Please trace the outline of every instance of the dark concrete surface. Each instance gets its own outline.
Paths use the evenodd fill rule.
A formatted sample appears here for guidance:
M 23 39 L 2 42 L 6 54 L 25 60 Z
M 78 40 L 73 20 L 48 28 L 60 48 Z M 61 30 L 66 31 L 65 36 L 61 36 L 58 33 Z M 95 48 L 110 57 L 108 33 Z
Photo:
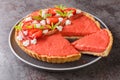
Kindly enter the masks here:
M 0 0 L 0 80 L 120 80 L 120 0 Z M 113 34 L 114 40 L 113 48 L 112 49 L 109 56 L 105 58 L 103 58 L 97 62 L 91 65 L 81 69 L 75 71 L 67 72 L 50 72 L 41 70 L 30 66 L 22 62 L 17 58 L 15 57 L 9 47 L 8 42 L 8 38 L 10 30 L 17 21 L 24 16 L 29 13 L 40 8 L 45 8 L 54 6 L 56 4 L 64 4 L 67 6 L 69 6 L 79 8 L 92 14 L 98 17 L 103 20 L 109 28 Z

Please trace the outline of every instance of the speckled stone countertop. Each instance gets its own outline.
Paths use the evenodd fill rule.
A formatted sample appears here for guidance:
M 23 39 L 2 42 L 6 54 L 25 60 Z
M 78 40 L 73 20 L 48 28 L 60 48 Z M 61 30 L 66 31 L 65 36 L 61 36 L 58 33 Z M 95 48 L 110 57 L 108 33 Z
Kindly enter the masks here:
M 0 0 L 0 45 L 0 80 L 120 80 L 120 0 Z M 9 47 L 8 43 L 8 39 L 9 33 L 14 24 L 21 18 L 31 12 L 40 8 L 45 8 L 54 6 L 56 4 L 64 4 L 67 6 L 69 6 L 79 8 L 92 14 L 100 18 L 109 28 L 113 34 L 114 40 L 113 47 L 111 51 L 109 56 L 105 58 L 103 58 L 97 62 L 91 65 L 81 69 L 75 70 L 77 71 L 63 72 L 51 72 L 38 69 L 30 66 L 22 62 L 17 58 L 15 57 Z

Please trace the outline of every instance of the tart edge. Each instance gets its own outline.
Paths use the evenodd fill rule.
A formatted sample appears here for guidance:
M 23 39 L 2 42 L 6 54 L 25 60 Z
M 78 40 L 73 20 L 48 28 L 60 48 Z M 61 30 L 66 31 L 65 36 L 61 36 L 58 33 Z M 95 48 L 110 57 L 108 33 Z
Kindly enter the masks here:
M 72 55 L 60 57 L 61 56 L 53 56 L 41 55 L 37 54 L 37 53 L 26 48 L 20 43 L 21 42 L 16 39 L 17 34 L 17 30 L 15 30 L 15 40 L 20 48 L 27 54 L 32 57 L 39 60 L 51 63 L 62 63 L 75 61 L 80 59 L 81 55 L 81 53 L 77 53 Z

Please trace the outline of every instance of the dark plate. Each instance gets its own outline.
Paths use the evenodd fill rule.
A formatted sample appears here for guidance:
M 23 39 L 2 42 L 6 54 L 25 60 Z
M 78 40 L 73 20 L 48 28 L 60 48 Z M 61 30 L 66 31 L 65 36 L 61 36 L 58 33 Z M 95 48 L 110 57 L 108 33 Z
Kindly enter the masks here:
M 18 58 L 22 61 L 30 65 L 41 69 L 50 70 L 60 71 L 69 70 L 73 70 L 75 69 L 82 68 L 91 64 L 94 63 L 100 59 L 101 59 L 101 57 L 97 57 L 88 55 L 82 55 L 81 59 L 77 61 L 67 63 L 61 64 L 53 64 L 37 60 L 33 58 L 28 55 L 23 51 L 22 51 L 16 43 L 14 37 L 15 30 L 14 27 L 13 27 L 10 32 L 9 39 L 9 45 L 12 51 L 17 58 Z M 100 22 L 101 26 L 101 28 L 108 28 L 100 19 L 95 16 L 92 15 L 96 20 Z M 18 21 L 15 25 L 19 23 L 23 18 L 22 19 Z

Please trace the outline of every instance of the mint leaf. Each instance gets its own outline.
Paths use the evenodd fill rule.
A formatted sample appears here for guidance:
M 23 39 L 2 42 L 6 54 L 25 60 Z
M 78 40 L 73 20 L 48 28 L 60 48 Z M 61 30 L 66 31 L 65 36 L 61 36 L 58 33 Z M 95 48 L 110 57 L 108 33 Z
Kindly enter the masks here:
M 34 26 L 34 28 L 43 29 L 44 29 L 44 26 L 40 25 L 42 26 L 37 27 L 35 23 Z
M 45 25 L 50 29 L 51 29 L 53 28 L 49 25 Z
M 43 19 L 46 19 L 48 17 L 53 16 L 50 14 L 45 14 L 43 17 Z
M 40 29 L 44 29 L 44 26 L 40 26 Z
M 15 26 L 15 29 L 20 30 L 22 30 L 22 22 L 19 22 L 18 25 Z
M 57 11 L 55 12 L 61 16 L 65 15 L 64 14 L 62 11 L 58 10 L 55 10 Z
M 56 27 L 52 22 L 51 25 L 51 30 L 54 30 Z
M 23 28 L 20 26 L 15 26 L 15 29 L 20 30 Z
M 53 30 L 61 23 L 59 22 L 55 24 L 52 23 L 51 26 L 51 30 Z
M 40 15 L 42 15 L 42 10 L 39 10 Z
M 54 25 L 56 26 L 60 25 L 60 22 L 59 22 Z
M 26 26 L 26 28 L 30 29 L 34 27 L 31 26 Z
M 59 8 L 59 9 L 63 10 L 67 7 L 61 4 L 59 5 L 55 5 L 55 8 Z
M 67 17 L 71 14 L 72 14 L 73 11 L 72 10 L 67 12 L 63 12 L 59 10 L 56 10 L 56 13 L 60 15 L 62 17 Z
M 38 11 L 40 12 L 40 17 L 41 15 L 42 19 L 46 19 L 48 17 L 52 16 L 52 14 L 46 13 L 45 12 L 44 17 L 42 14 L 42 10 Z
M 72 14 L 73 10 L 72 10 L 67 13 L 69 14 L 67 15 Z
M 32 18 L 35 20 L 42 20 L 42 17 L 40 16 L 33 16 Z

